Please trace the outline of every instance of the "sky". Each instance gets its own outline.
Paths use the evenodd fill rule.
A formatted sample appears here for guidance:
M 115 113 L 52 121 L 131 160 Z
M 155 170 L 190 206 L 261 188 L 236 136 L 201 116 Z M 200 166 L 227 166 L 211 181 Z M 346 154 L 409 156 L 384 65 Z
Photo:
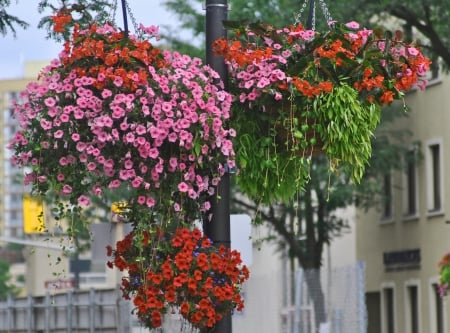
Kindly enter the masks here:
M 13 0 L 7 10 L 9 14 L 14 15 L 29 23 L 29 28 L 25 30 L 16 26 L 17 35 L 15 39 L 10 32 L 6 37 L 0 36 L 0 79 L 23 77 L 23 63 L 29 61 L 33 61 L 50 60 L 56 58 L 62 47 L 62 45 L 50 40 L 46 39 L 46 30 L 36 29 L 40 18 L 37 8 L 38 0 Z M 128 0 L 129 7 L 138 24 L 141 23 L 147 26 L 152 25 L 176 27 L 177 19 L 173 13 L 168 12 L 162 4 L 163 0 Z M 123 24 L 120 1 L 118 1 L 117 16 L 116 22 L 119 26 L 123 26 Z M 133 32 L 133 26 L 129 17 L 128 19 L 128 25 L 131 32 Z

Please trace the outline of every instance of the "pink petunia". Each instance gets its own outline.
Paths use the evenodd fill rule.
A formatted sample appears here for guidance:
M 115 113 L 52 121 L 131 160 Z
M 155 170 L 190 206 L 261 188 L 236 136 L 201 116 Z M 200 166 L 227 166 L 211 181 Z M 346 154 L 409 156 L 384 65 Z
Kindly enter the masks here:
M 419 52 L 416 48 L 412 47 L 408 47 L 408 49 L 407 49 L 409 54 L 413 56 L 417 56 L 419 53 Z
M 181 192 L 185 193 L 189 191 L 189 186 L 184 182 L 180 182 L 178 185 L 178 190 Z
M 352 21 L 347 23 L 346 22 L 345 26 L 352 29 L 359 29 L 360 25 L 356 21 Z
M 72 191 L 72 187 L 69 185 L 65 184 L 62 189 L 62 193 L 66 194 L 70 194 Z
M 79 206 L 84 207 L 86 207 L 90 205 L 91 203 L 90 199 L 86 196 L 85 195 L 81 195 L 78 199 L 77 201 Z

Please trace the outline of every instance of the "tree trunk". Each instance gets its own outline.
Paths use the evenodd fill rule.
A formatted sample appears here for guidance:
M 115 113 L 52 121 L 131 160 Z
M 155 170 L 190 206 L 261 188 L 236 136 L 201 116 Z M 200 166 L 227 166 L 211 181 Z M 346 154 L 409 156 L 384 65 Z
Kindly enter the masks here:
M 309 270 L 304 270 L 304 274 L 309 296 L 313 303 L 315 323 L 316 330 L 315 333 L 319 332 L 320 324 L 327 322 L 327 317 L 324 294 L 322 289 L 320 269 L 307 269 Z

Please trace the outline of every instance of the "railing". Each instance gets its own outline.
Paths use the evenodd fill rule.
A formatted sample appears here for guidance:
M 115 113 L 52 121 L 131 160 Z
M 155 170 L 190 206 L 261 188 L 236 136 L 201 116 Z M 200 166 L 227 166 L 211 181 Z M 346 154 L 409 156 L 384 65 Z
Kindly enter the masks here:
M 44 296 L 38 297 L 30 297 L 15 299 L 9 297 L 6 302 L 0 302 L 0 333 L 92 333 L 96 332 L 113 333 L 125 333 L 132 332 L 133 320 L 131 313 L 130 303 L 123 300 L 118 290 L 96 290 L 92 289 L 88 291 L 70 292 L 63 294 L 52 294 L 48 293 Z

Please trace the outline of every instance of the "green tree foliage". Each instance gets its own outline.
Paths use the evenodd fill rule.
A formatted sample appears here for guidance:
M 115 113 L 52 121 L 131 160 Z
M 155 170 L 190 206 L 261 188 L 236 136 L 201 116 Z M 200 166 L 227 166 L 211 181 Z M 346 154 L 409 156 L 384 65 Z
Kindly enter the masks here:
M 28 28 L 28 23 L 22 20 L 18 17 L 10 14 L 7 12 L 7 8 L 11 5 L 11 0 L 0 0 L 0 34 L 4 36 L 9 32 L 16 36 L 16 26 L 23 28 Z
M 19 291 L 18 288 L 11 284 L 11 277 L 9 273 L 10 265 L 9 263 L 3 260 L 0 260 L 0 301 L 6 299 L 8 295 L 13 295 L 11 296 L 17 295 Z
M 369 28 L 379 28 L 392 23 L 395 29 L 401 29 L 407 34 L 413 30 L 419 32 L 423 35 L 422 46 L 435 56 L 442 59 L 447 68 L 450 66 L 450 27 L 447 22 L 450 15 L 450 0 L 351 0 L 345 1 L 325 1 L 328 10 L 333 20 L 344 21 L 356 20 Z M 230 7 L 229 20 L 245 20 L 269 22 L 277 26 L 294 23 L 300 13 L 300 22 L 306 24 L 309 8 L 308 2 L 289 0 L 253 0 L 249 1 L 229 0 Z M 168 9 L 178 15 L 185 29 L 191 29 L 195 35 L 204 34 L 204 13 L 196 9 L 203 0 L 169 0 L 165 2 Z M 316 1 L 316 25 L 317 29 L 326 27 L 326 16 L 323 12 L 319 1 Z
M 37 5 L 37 12 L 43 16 L 38 24 L 38 28 L 42 28 L 47 29 L 48 37 L 60 40 L 62 35 L 56 34 L 52 31 L 53 24 L 51 16 L 59 12 L 71 12 L 78 22 L 82 23 L 93 22 L 94 20 L 104 22 L 111 16 L 111 10 L 112 8 L 111 1 L 103 0 L 76 0 L 72 1 L 68 0 L 41 0 Z M 23 28 L 25 29 L 29 27 L 29 24 L 18 17 L 10 14 L 6 11 L 11 4 L 11 0 L 0 0 L 0 34 L 4 36 L 9 32 L 15 36 L 17 27 Z
M 62 38 L 61 34 L 53 32 L 53 24 L 52 15 L 59 13 L 64 13 L 71 14 L 77 22 L 82 26 L 86 26 L 92 22 L 105 22 L 110 19 L 112 6 L 110 1 L 104 0 L 75 0 L 77 1 L 61 0 L 56 1 L 50 0 L 41 0 L 38 5 L 38 10 L 41 14 L 49 10 L 50 15 L 42 17 L 38 25 L 38 28 L 46 28 L 48 37 L 60 41 Z M 70 35 L 70 29 L 74 22 L 67 23 L 67 28 L 63 35 L 64 39 L 67 40 Z

